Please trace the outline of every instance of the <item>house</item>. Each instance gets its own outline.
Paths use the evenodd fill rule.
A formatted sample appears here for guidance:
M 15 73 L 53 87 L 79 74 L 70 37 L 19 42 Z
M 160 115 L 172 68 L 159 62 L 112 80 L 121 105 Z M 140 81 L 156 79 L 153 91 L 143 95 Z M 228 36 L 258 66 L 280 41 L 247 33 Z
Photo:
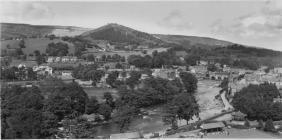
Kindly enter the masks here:
M 138 132 L 128 132 L 130 133 L 126 133 L 112 134 L 110 135 L 110 139 L 135 139 L 142 138 L 142 135 Z
M 275 67 L 273 70 L 274 73 L 282 74 L 282 67 Z
M 167 69 L 161 68 L 163 69 L 153 69 L 152 76 L 157 77 L 159 77 L 165 79 L 172 80 L 176 78 L 177 77 L 177 73 L 176 70 L 172 69 Z
M 92 86 L 93 82 L 92 80 L 87 81 L 83 81 L 79 79 L 76 79 L 75 82 L 82 86 L 87 87 L 92 87 L 93 85 Z
M 146 45 L 140 45 L 136 48 L 141 50 L 144 49 L 148 49 L 150 47 Z
M 223 72 L 230 72 L 231 68 L 229 66 L 225 65 L 223 65 L 223 70 L 222 68 Z
M 53 68 L 49 66 L 45 66 L 41 65 L 43 66 L 34 66 L 33 69 L 34 72 L 38 72 L 36 73 L 40 75 L 46 75 L 44 74 L 51 75 L 53 74 Z
M 75 56 L 74 56 L 70 58 L 70 61 L 73 62 L 77 62 L 78 60 L 79 59 Z
M 143 80 L 149 78 L 149 75 L 147 74 L 141 74 L 141 78 L 139 79 Z
M 200 126 L 202 132 L 206 133 L 210 133 L 215 132 L 223 131 L 223 128 L 226 126 L 221 122 L 217 122 L 213 123 L 209 123 L 203 124 Z
M 198 65 L 203 65 L 204 66 L 208 65 L 208 62 L 206 61 L 200 60 L 199 62 L 198 60 Z
M 72 76 L 72 71 L 62 71 L 61 74 L 62 76 L 67 77 Z
M 276 103 L 277 102 L 282 103 L 282 98 L 273 98 L 273 102 Z
M 219 70 L 221 68 L 221 64 L 219 63 L 215 63 L 215 65 Z
M 96 56 L 95 58 L 95 62 L 101 62 L 102 60 L 102 56 Z
M 52 57 L 48 57 L 47 62 L 48 63 L 53 63 L 54 62 L 56 58 L 51 56 Z
M 229 74 L 227 73 L 222 73 L 224 72 L 220 73 L 210 73 L 210 75 L 209 75 L 212 80 L 222 80 L 226 78 L 228 78 Z
M 64 56 L 61 58 L 61 62 L 69 62 L 70 61 L 70 57 L 68 56 Z
M 55 62 L 60 62 L 61 61 L 61 57 L 56 57 L 54 61 Z
M 208 70 L 207 71 L 207 66 L 203 65 L 198 65 L 200 66 L 190 66 L 189 69 L 190 69 L 192 73 L 205 74 L 206 74 Z
M 232 115 L 232 120 L 240 121 L 244 121 L 246 116 L 248 116 L 240 111 L 236 111 L 238 112 L 234 112 L 230 115 Z

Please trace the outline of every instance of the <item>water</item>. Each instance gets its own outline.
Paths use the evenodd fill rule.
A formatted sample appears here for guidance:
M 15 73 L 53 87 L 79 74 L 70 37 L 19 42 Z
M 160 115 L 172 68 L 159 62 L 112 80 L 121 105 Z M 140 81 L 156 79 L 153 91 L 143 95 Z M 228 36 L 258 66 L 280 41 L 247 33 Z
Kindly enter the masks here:
M 149 108 L 145 110 L 152 113 L 151 114 L 143 116 L 142 115 L 138 117 L 133 119 L 129 127 L 129 131 L 133 132 L 136 131 L 140 131 L 144 133 L 155 132 L 162 130 L 164 130 L 170 127 L 169 125 L 165 125 L 162 120 L 162 107 L 164 106 L 156 106 L 158 107 Z M 202 81 L 199 81 L 198 85 L 198 89 L 196 93 L 197 96 L 201 96 L 201 98 L 199 98 L 198 103 L 203 104 L 204 104 L 205 100 L 211 100 L 210 102 L 214 103 L 213 99 L 215 95 L 217 95 L 220 89 L 215 86 L 220 82 L 215 81 L 205 80 Z M 110 124 L 106 124 L 99 126 L 96 127 L 97 131 L 97 136 L 108 136 L 111 134 L 120 133 L 118 125 L 114 123 L 108 123 Z M 208 116 L 213 116 L 214 112 L 210 113 L 206 113 L 207 109 L 206 111 L 201 110 L 204 111 L 200 114 L 201 118 L 203 119 Z M 203 116 L 201 116 L 201 115 L 205 115 Z
M 149 111 L 153 113 L 154 114 L 146 115 L 141 115 L 133 119 L 129 127 L 129 129 L 128 131 L 132 132 L 139 131 L 145 133 L 155 132 L 161 130 L 168 128 L 169 128 L 169 126 L 164 124 L 162 120 L 162 115 L 160 112 L 160 111 L 162 107 L 160 106 L 158 107 L 153 108 L 155 109 L 147 109 L 147 111 Z M 108 136 L 111 134 L 120 133 L 118 125 L 114 123 L 109 123 L 107 124 L 106 124 L 99 126 L 96 127 L 97 132 L 97 136 Z

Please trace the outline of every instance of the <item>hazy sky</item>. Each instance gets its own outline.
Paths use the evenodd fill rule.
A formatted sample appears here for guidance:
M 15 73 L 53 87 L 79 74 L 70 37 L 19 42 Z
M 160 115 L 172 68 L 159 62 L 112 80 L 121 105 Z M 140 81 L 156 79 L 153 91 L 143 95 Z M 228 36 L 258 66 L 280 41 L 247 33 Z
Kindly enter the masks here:
M 32 1 L 26 2 L 12 1 L 14 2 L 4 1 L 1 2 L 1 22 L 26 23 L 32 24 L 55 25 L 67 25 L 94 28 L 110 23 L 117 23 L 139 30 L 150 33 L 173 34 L 204 36 L 226 40 L 232 42 L 278 50 L 282 51 L 282 0 L 273 0 L 227 1 L 220 0 L 220 1 L 160 1 L 148 2 L 150 1 L 138 1 L 132 2 L 115 0 L 115 2 L 95 2 L 85 1 L 81 2 L 75 1 L 68 2 L 64 1 L 59 2 L 53 1 Z

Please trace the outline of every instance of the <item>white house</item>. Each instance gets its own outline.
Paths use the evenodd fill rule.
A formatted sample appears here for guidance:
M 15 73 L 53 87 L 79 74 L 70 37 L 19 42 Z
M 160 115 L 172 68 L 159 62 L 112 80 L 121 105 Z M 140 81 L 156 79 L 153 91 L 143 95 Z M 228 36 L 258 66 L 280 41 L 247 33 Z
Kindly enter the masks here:
M 48 63 L 53 63 L 55 61 L 55 57 L 48 57 L 47 62 Z
M 37 72 L 37 74 L 44 75 L 45 74 L 52 75 L 53 73 L 53 68 L 49 66 L 34 66 L 33 69 L 34 72 Z
M 273 69 L 274 74 L 275 73 L 282 74 L 282 67 L 277 67 Z
M 56 57 L 55 60 L 55 62 L 60 62 L 61 61 L 61 57 Z

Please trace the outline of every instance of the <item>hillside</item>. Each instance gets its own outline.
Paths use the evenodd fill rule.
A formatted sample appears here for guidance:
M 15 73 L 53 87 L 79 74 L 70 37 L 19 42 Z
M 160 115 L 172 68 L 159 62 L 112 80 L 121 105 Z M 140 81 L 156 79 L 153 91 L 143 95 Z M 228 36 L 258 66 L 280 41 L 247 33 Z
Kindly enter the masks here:
M 80 34 L 89 30 L 91 29 L 77 27 L 69 26 L 62 26 L 36 25 L 25 24 L 5 23 L 1 23 L 1 39 L 7 39 L 21 37 L 36 37 L 40 36 L 41 37 L 47 35 L 53 34 L 57 36 L 71 36 L 80 35 Z
M 171 43 L 177 44 L 182 46 L 187 47 L 195 45 L 206 45 L 210 47 L 217 47 L 222 46 L 220 47 L 226 46 L 234 44 L 233 43 L 226 41 L 216 39 L 205 37 L 190 36 L 176 35 L 168 35 L 154 34 L 154 36 L 166 42 Z
M 90 40 L 107 40 L 111 42 L 121 43 L 134 44 L 156 44 L 163 43 L 163 41 L 157 38 L 150 34 L 132 29 L 118 24 L 115 24 L 111 23 L 96 29 L 86 32 L 80 35 L 85 39 Z
M 51 40 L 48 38 L 27 38 L 29 39 L 24 39 L 26 48 L 23 48 L 22 50 L 26 55 L 33 54 L 35 50 L 39 50 L 41 54 L 42 53 L 46 53 L 46 49 L 49 43 L 56 43 L 60 42 L 67 43 L 69 47 L 69 53 L 72 54 L 74 53 L 74 45 L 71 43 L 64 41 L 60 39 L 55 39 Z M 6 50 L 8 50 L 7 45 L 8 47 L 8 44 L 10 49 L 14 49 L 19 48 L 19 44 L 20 40 L 3 40 L 5 41 L 1 41 L 1 51 Z

